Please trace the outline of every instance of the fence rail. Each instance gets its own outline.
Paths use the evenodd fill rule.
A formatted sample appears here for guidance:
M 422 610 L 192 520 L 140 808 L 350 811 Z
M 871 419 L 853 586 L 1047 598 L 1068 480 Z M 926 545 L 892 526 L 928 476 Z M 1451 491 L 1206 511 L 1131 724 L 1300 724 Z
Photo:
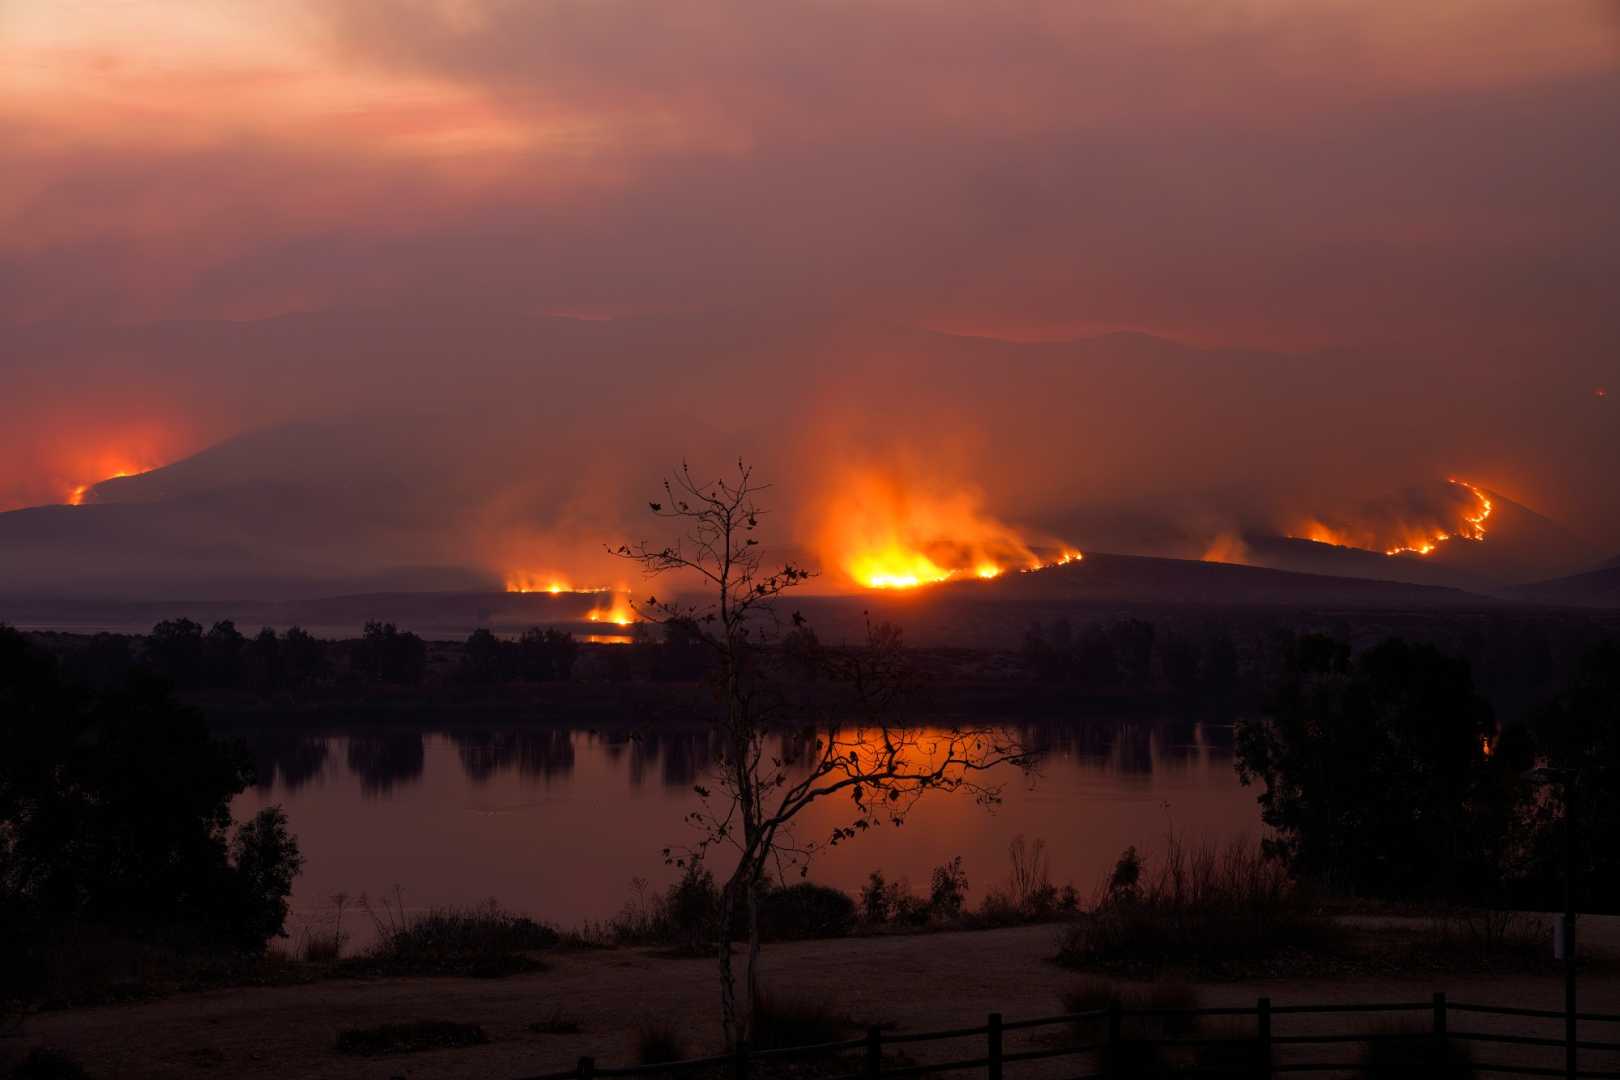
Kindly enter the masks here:
M 900 1080 L 940 1073 L 982 1071 L 987 1080 L 1004 1080 L 1005 1065 L 1068 1058 L 1084 1059 L 1093 1071 L 1065 1076 L 1063 1080 L 1119 1080 L 1136 1075 L 1125 1061 L 1126 1052 L 1154 1048 L 1247 1047 L 1250 1059 L 1240 1064 L 1188 1064 L 1176 1066 L 1175 1075 L 1270 1077 L 1286 1073 L 1370 1074 L 1374 1067 L 1356 1062 L 1275 1060 L 1278 1048 L 1384 1043 L 1412 1043 L 1428 1047 L 1425 1060 L 1404 1065 L 1378 1066 L 1378 1075 L 1405 1070 L 1410 1076 L 1447 1075 L 1444 1063 L 1452 1043 L 1570 1049 L 1570 1038 L 1454 1029 L 1453 1014 L 1568 1021 L 1564 1011 L 1454 1002 L 1437 992 L 1424 1002 L 1276 1005 L 1263 996 L 1254 1005 L 1187 1009 L 1127 1008 L 1116 1003 L 1104 1009 L 1009 1021 L 991 1012 L 983 1025 L 916 1033 L 886 1033 L 874 1026 L 862 1039 L 756 1051 L 743 1042 L 727 1054 L 647 1065 L 599 1067 L 593 1057 L 581 1057 L 573 1070 L 529 1076 L 521 1080 L 594 1080 L 598 1078 L 675 1077 L 709 1074 L 725 1080 L 749 1080 L 757 1065 L 848 1055 L 860 1059 L 858 1070 L 817 1080 Z M 1272 1028 L 1277 1017 L 1402 1014 L 1428 1013 L 1428 1027 L 1401 1032 L 1316 1032 L 1277 1035 Z M 1214 1037 L 1126 1034 L 1126 1020 L 1194 1021 L 1206 1018 L 1253 1019 L 1252 1033 Z M 1620 1080 L 1620 1068 L 1596 1071 L 1578 1068 L 1578 1052 L 1559 1068 L 1508 1062 L 1470 1062 L 1467 1068 L 1478 1074 L 1560 1077 L 1570 1080 Z M 885 1063 L 884 1050 L 981 1037 L 983 1050 L 965 1058 L 923 1063 Z M 1077 1033 L 1093 1024 L 1101 1040 L 1006 1050 L 1006 1033 L 1069 1026 Z M 1620 1053 L 1620 1041 L 1574 1040 L 1574 1051 Z M 1620 1025 L 1620 1014 L 1577 1012 L 1574 1017 L 1582 1023 Z

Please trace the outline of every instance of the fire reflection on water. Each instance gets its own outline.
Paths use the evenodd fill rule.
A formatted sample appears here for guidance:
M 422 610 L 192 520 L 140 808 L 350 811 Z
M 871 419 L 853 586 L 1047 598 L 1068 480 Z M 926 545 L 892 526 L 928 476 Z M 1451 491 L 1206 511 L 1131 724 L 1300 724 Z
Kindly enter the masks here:
M 294 894 L 295 920 L 323 918 L 329 895 L 400 887 L 411 905 L 475 904 L 494 896 L 504 905 L 567 925 L 610 915 L 624 903 L 631 878 L 647 878 L 657 887 L 669 876 L 660 850 L 693 840 L 682 818 L 697 805 L 692 789 L 715 763 L 715 747 L 705 729 L 590 731 L 545 726 L 475 725 L 462 718 L 449 730 L 397 730 L 308 735 L 278 732 L 249 737 L 261 785 L 240 797 L 234 810 L 239 819 L 272 802 L 284 805 L 308 860 Z M 1152 853 L 1170 828 L 1219 840 L 1261 831 L 1253 793 L 1239 786 L 1231 766 L 1230 729 L 1174 719 L 1151 723 L 1021 724 L 1018 737 L 1047 751 L 1038 778 L 1031 780 L 1012 767 L 996 774 L 1005 802 L 991 811 L 958 794 L 924 798 L 901 829 L 885 826 L 827 853 L 811 866 L 811 878 L 854 892 L 873 868 L 923 887 L 933 866 L 961 854 L 977 897 L 1007 872 L 1007 846 L 1015 835 L 1047 839 L 1054 876 L 1088 893 L 1127 845 Z M 849 804 L 835 800 L 816 807 L 800 827 L 806 838 L 847 822 Z M 778 749 L 790 760 L 805 749 L 785 741 Z

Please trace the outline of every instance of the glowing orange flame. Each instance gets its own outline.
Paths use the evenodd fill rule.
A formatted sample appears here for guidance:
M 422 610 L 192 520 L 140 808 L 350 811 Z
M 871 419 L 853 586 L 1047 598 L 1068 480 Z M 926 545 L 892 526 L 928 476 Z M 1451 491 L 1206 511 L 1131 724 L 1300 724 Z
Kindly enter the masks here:
M 1486 535 L 1486 524 L 1494 509 L 1492 500 L 1482 489 L 1467 481 L 1450 478 L 1448 483 L 1466 492 L 1473 500 L 1473 509 L 1450 512 L 1460 515 L 1447 524 L 1397 522 L 1380 526 L 1345 526 L 1329 524 L 1318 518 L 1308 519 L 1291 537 L 1332 545 L 1380 551 L 1389 556 L 1410 555 L 1424 556 L 1433 553 L 1440 544 L 1456 539 L 1483 541 Z M 1432 519 L 1441 515 L 1433 512 L 1423 515 Z
M 631 606 L 627 593 L 614 591 L 609 594 L 611 598 L 608 605 L 604 607 L 599 603 L 586 614 L 586 620 L 595 623 L 608 623 L 619 626 L 628 626 L 638 621 L 638 616 Z
M 508 575 L 505 581 L 505 591 L 513 593 L 548 593 L 552 595 L 573 594 L 593 594 L 610 592 L 609 588 L 604 586 L 582 586 L 571 584 L 563 576 L 548 574 L 513 573 Z
M 823 510 L 818 544 L 824 564 L 861 587 L 876 589 L 906 589 L 958 579 L 993 579 L 1010 570 L 1031 570 L 1082 559 L 1080 552 L 1064 547 L 1054 561 L 1043 560 L 1025 539 L 1012 528 L 987 514 L 972 491 L 958 490 L 942 495 L 909 489 L 891 476 L 874 470 L 860 470 L 842 478 Z
M 1221 563 L 1243 564 L 1247 563 L 1249 556 L 1248 548 L 1242 537 L 1235 533 L 1222 533 L 1214 538 L 1207 546 L 1201 557 L 1202 561 Z
M 82 506 L 89 492 L 99 484 L 111 480 L 140 475 L 154 470 L 157 465 L 128 465 L 114 469 L 95 481 L 79 484 L 71 488 L 66 499 L 67 505 Z
M 1430 554 L 1438 544 L 1458 536 L 1468 540 L 1481 541 L 1485 538 L 1485 524 L 1494 509 L 1489 497 L 1477 487 L 1468 482 L 1450 478 L 1448 483 L 1462 487 L 1472 494 L 1477 501 L 1476 509 L 1470 514 L 1465 514 L 1461 525 L 1455 533 L 1436 531 L 1427 538 L 1409 542 L 1386 550 L 1387 555 L 1410 553 L 1421 555 Z

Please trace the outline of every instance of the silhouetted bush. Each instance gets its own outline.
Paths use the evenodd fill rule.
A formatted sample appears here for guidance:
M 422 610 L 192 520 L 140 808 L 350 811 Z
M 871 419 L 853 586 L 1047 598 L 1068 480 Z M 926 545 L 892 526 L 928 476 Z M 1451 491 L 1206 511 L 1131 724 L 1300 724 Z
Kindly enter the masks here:
M 227 689 L 241 684 L 243 673 L 243 662 L 247 641 L 230 620 L 222 620 L 214 624 L 203 639 L 203 664 L 205 685 Z
M 1263 819 L 1277 834 L 1264 843 L 1299 875 L 1327 883 L 1337 891 L 1391 897 L 1477 893 L 1500 885 L 1506 875 L 1510 836 L 1528 790 L 1519 777 L 1530 762 L 1490 752 L 1496 729 L 1489 706 L 1474 690 L 1467 661 L 1452 658 L 1431 647 L 1392 639 L 1356 656 L 1345 643 L 1313 635 L 1300 638 L 1288 650 L 1284 672 L 1262 718 L 1240 724 L 1236 739 L 1239 776 L 1245 784 L 1259 780 L 1266 786 L 1259 798 Z
M 850 934 L 856 922 L 856 903 L 842 890 L 810 882 L 800 882 L 790 886 L 771 888 L 763 892 L 760 901 L 759 917 L 761 936 L 763 940 L 790 940 L 838 937 Z
M 870 873 L 867 883 L 861 889 L 859 900 L 861 917 L 865 922 L 875 925 L 887 924 L 894 916 L 898 903 L 898 884 L 888 883 L 881 871 L 875 870 Z
M 146 641 L 145 658 L 151 669 L 177 686 L 188 687 L 201 683 L 205 668 L 203 640 L 203 627 L 192 620 L 182 618 L 175 620 L 164 620 L 154 626 Z
M 1620 912 L 1620 645 L 1610 639 L 1586 651 L 1568 681 L 1552 700 L 1536 711 L 1533 721 L 1535 741 L 1551 767 L 1575 771 L 1578 801 L 1575 836 L 1579 909 L 1585 911 Z M 1530 858 L 1526 871 L 1526 901 L 1549 907 L 1561 903 L 1565 834 L 1565 788 L 1561 783 L 1547 787 L 1531 815 Z
M 421 681 L 426 669 L 426 646 L 422 639 L 413 633 L 400 631 L 394 624 L 373 621 L 365 624 L 361 639 L 351 646 L 351 666 L 355 673 L 367 681 L 400 684 L 415 684 Z
M 1215 975 L 1263 969 L 1277 953 L 1293 950 L 1318 951 L 1335 947 L 1343 935 L 1330 920 L 1314 911 L 1308 899 L 1278 863 L 1237 842 L 1222 851 L 1206 845 L 1191 852 L 1174 840 L 1157 874 L 1144 881 L 1133 849 L 1123 855 L 1106 892 L 1090 914 L 1065 929 L 1057 959 L 1068 966 L 1148 973 L 1184 966 Z
M 350 962 L 350 966 L 370 972 L 409 975 L 454 975 L 490 978 L 543 969 L 545 964 L 528 954 L 554 947 L 560 938 L 555 930 L 526 917 L 502 910 L 492 901 L 484 907 L 460 909 L 435 909 L 418 916 L 408 915 L 398 894 L 392 901 L 360 899 L 360 907 L 372 917 L 377 939 L 370 949 Z
M 680 1061 L 686 1056 L 685 1045 L 678 1027 L 668 1020 L 649 1018 L 639 1024 L 636 1043 L 636 1062 L 641 1065 L 657 1065 Z
M 762 991 L 754 1004 L 749 1023 L 749 1044 L 752 1049 L 762 1050 L 806 1046 L 847 1040 L 859 1033 L 859 1026 L 850 1017 L 824 1002 L 802 998 L 782 996 Z
M 90 1075 L 77 1061 L 65 1052 L 46 1047 L 38 1047 L 31 1050 L 10 1073 L 11 1080 L 90 1080 Z
M 1121 1017 L 1119 1042 L 1109 1051 L 1098 1052 L 1099 1062 L 1107 1075 L 1121 1077 L 1160 1077 L 1170 1075 L 1172 1057 L 1156 1044 L 1161 1039 L 1190 1037 L 1198 1028 L 1197 1018 L 1178 1011 L 1198 1008 L 1197 992 L 1182 984 L 1156 984 L 1139 988 L 1123 988 L 1105 981 L 1089 980 L 1072 985 L 1058 995 L 1064 1013 L 1081 1014 L 1103 1012 L 1117 1004 L 1121 1010 L 1150 1010 L 1156 1015 Z M 1073 1021 L 1075 1043 L 1083 1045 L 1105 1045 L 1108 1041 L 1108 1019 L 1103 1016 L 1085 1016 Z
M 1396 1025 L 1371 1034 L 1358 1064 L 1363 1075 L 1376 1078 L 1406 1078 L 1417 1076 L 1439 1080 L 1472 1080 L 1477 1074 L 1472 1063 L 1472 1054 L 1468 1044 L 1455 1040 L 1437 1041 L 1430 1030 L 1413 1025 Z
M 325 677 L 329 667 L 326 649 L 326 644 L 298 626 L 289 627 L 283 636 L 280 649 L 281 668 L 284 688 L 299 689 L 310 685 Z
M 932 870 L 929 897 L 929 907 L 932 914 L 953 920 L 961 914 L 969 884 L 962 863 L 962 856 L 956 856 Z
M 719 941 L 720 895 L 712 874 L 698 861 L 687 861 L 680 878 L 661 893 L 649 891 L 646 881 L 638 878 L 633 883 L 633 895 L 617 915 L 606 923 L 601 936 L 611 941 L 624 944 L 654 944 L 671 945 L 692 953 L 707 952 Z
M 0 981 L 36 979 L 54 966 L 44 952 L 75 936 L 64 928 L 98 926 L 144 942 L 262 950 L 267 939 L 281 932 L 287 894 L 301 861 L 279 810 L 271 808 L 233 832 L 229 804 L 251 779 L 251 761 L 242 746 L 212 738 L 200 713 L 176 703 L 165 686 L 139 670 L 119 688 L 97 691 L 65 681 L 56 662 L 12 630 L 0 628 L 0 847 L 0 904 L 8 936 L 17 935 L 12 963 L 0 965 Z
M 524 633 L 517 644 L 519 673 L 523 678 L 533 681 L 560 681 L 570 679 L 580 648 L 571 634 L 553 629 L 532 628 Z

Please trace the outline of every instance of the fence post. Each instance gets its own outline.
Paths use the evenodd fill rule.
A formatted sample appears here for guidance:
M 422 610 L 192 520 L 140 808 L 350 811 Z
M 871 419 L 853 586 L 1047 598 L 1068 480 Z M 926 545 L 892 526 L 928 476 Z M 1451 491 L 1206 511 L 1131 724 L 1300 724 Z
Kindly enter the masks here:
M 1258 997 L 1257 1010 L 1258 1072 L 1264 1078 L 1271 1078 L 1273 1071 L 1273 1049 L 1271 999 L 1266 996 Z
M 1123 1069 L 1121 1065 L 1121 1004 L 1117 997 L 1109 1001 L 1108 1008 L 1106 1055 L 1105 1064 L 1105 1074 L 1112 1079 L 1123 1075 Z
M 1433 1067 L 1438 1069 L 1444 1067 L 1447 1061 L 1448 1049 L 1448 1021 L 1446 993 L 1436 991 L 1433 995 Z
M 738 1038 L 735 1043 L 733 1057 L 733 1080 L 747 1080 L 749 1068 L 749 1060 L 748 1041 L 743 1038 Z
M 595 1072 L 595 1059 L 591 1056 L 583 1056 L 578 1059 L 576 1074 L 579 1080 L 592 1080 Z
M 870 1080 L 875 1080 L 881 1075 L 882 1067 L 881 1047 L 882 1037 L 881 1029 L 875 1025 L 868 1029 L 865 1051 L 865 1076 Z
M 1002 1080 L 1003 1073 L 1002 1016 L 999 1012 L 991 1012 L 987 1019 L 988 1056 L 987 1080 Z

